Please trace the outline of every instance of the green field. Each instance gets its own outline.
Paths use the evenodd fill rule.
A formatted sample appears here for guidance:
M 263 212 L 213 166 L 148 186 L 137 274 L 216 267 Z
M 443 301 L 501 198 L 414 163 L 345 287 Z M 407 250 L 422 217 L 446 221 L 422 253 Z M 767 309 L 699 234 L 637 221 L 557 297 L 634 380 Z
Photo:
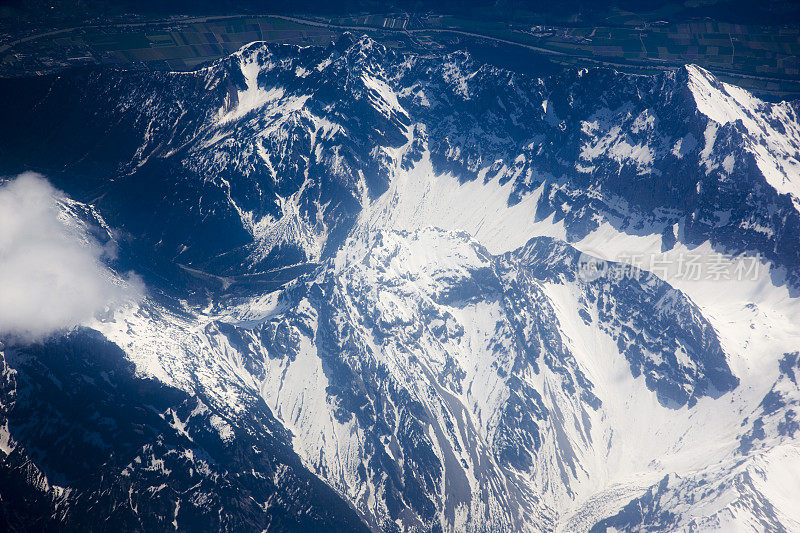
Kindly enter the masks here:
M 550 54 L 552 60 L 564 65 L 610 65 L 616 68 L 640 70 L 670 68 L 687 63 L 695 63 L 760 94 L 781 97 L 800 97 L 800 28 L 797 24 L 780 27 L 764 27 L 704 21 L 647 24 L 632 16 L 616 15 L 616 26 L 568 27 L 536 26 L 487 19 L 436 15 L 400 15 L 368 15 L 300 20 L 290 20 L 276 16 L 246 16 L 146 22 L 133 25 L 88 26 L 28 40 L 0 52 L 0 76 L 50 72 L 76 62 L 115 65 L 119 67 L 182 70 L 191 69 L 236 50 L 246 43 L 257 41 L 303 45 L 327 44 L 345 30 L 372 35 L 393 48 L 423 52 L 433 49 L 453 49 L 482 38 L 489 45 L 518 46 L 527 53 Z

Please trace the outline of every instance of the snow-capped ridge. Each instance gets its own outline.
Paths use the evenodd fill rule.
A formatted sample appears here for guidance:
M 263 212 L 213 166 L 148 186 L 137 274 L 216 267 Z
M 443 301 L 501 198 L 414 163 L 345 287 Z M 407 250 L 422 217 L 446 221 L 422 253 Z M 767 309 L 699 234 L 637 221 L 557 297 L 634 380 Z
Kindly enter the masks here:
M 332 502 L 355 508 L 368 527 L 454 531 L 590 529 L 597 524 L 635 528 L 692 524 L 725 528 L 724 516 L 740 516 L 755 529 L 795 523 L 789 502 L 798 495 L 788 475 L 797 463 L 793 440 L 797 359 L 783 359 L 800 344 L 800 307 L 791 288 L 800 274 L 799 211 L 773 183 L 775 175 L 792 178 L 793 108 L 759 102 L 695 68 L 638 77 L 606 69 L 570 70 L 544 80 L 483 65 L 463 53 L 423 56 L 399 54 L 369 38 L 349 35 L 328 47 L 298 47 L 255 43 L 195 74 L 98 72 L 86 86 L 53 79 L 16 128 L 51 126 L 35 138 L 65 139 L 62 126 L 49 120 L 64 102 L 81 102 L 102 136 L 76 137 L 43 155 L 7 136 L 8 151 L 37 162 L 46 155 L 54 168 L 81 168 L 84 160 L 124 169 L 114 176 L 89 174 L 74 190 L 102 191 L 92 207 L 124 236 L 123 255 L 136 258 L 159 289 L 145 300 L 93 321 L 86 354 L 114 353 L 137 371 L 202 402 L 164 405 L 149 426 L 184 443 L 173 452 L 147 441 L 106 479 L 129 481 L 141 471 L 167 477 L 153 492 L 185 494 L 175 480 L 195 467 L 217 475 L 194 447 L 206 437 L 257 466 L 232 462 L 256 517 L 267 510 L 274 486 L 296 488 L 284 476 L 311 482 Z M 755 279 L 688 279 L 685 260 L 699 258 L 721 276 L 740 258 L 762 254 Z M 19 427 L 0 420 L 0 447 L 25 446 Z M 163 514 L 182 527 L 193 493 Z M 70 364 L 95 361 L 69 343 L 61 353 L 82 355 Z M 103 390 L 107 381 L 91 367 L 92 391 Z M 145 507 L 124 493 L 117 509 Z M 278 442 L 281 460 L 263 464 Z M 626 513 L 654 509 L 658 516 Z M 770 504 L 784 514 L 764 513 Z M 16 112 L 6 105 L 3 121 Z
M 770 185 L 781 194 L 789 194 L 797 209 L 800 209 L 800 122 L 795 108 L 788 101 L 775 104 L 762 101 L 745 90 L 730 84 L 719 81 L 709 72 L 695 65 L 689 65 L 685 67 L 688 74 L 688 85 L 697 104 L 698 110 L 719 125 L 731 124 L 741 122 L 745 129 L 748 142 L 746 147 L 753 155 L 759 168 Z

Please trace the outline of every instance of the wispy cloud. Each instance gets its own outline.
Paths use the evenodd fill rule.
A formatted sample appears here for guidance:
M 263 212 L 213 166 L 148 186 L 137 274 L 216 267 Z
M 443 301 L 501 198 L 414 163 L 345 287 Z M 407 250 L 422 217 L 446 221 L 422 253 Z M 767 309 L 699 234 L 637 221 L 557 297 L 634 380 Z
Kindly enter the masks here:
M 98 315 L 128 301 L 139 299 L 142 293 L 141 283 L 133 275 L 123 279 L 106 266 L 103 260 L 106 249 L 93 237 L 60 215 L 59 202 L 66 198 L 38 174 L 26 173 L 4 183 L 0 182 L 0 336 L 10 340 L 26 342 L 40 340 L 55 332 L 86 323 Z

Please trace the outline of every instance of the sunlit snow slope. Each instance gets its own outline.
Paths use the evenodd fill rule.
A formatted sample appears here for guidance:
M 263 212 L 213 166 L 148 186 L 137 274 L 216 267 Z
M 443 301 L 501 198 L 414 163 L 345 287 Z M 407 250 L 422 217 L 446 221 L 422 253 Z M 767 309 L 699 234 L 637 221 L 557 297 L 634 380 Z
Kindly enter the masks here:
M 346 37 L 325 49 L 255 44 L 192 74 L 100 72 L 0 87 L 0 92 L 27 89 L 3 119 L 14 133 L 0 138 L 0 170 L 15 171 L 35 161 L 63 190 L 91 208 L 121 250 L 115 268 L 137 270 L 148 285 L 148 296 L 41 347 L 6 345 L 0 440 L 3 499 L 12 480 L 38 496 L 38 508 L 14 507 L 19 518 L 66 508 L 52 520 L 74 525 L 84 508 L 112 514 L 123 526 L 197 528 L 214 507 L 203 500 L 222 493 L 217 528 L 310 527 L 404 531 L 800 530 L 800 299 L 800 128 L 796 103 L 766 103 L 694 66 L 655 76 L 631 76 L 604 69 L 570 71 L 542 80 L 479 65 L 463 52 L 439 57 L 401 56 L 366 38 Z M 32 364 L 52 351 L 68 361 L 77 354 L 133 364 L 137 372 L 90 375 L 118 391 L 145 387 L 157 400 L 138 399 L 150 415 L 134 422 L 150 428 L 116 451 L 107 427 L 81 418 L 70 446 L 86 446 L 105 473 L 101 483 L 64 467 L 26 420 L 47 405 L 19 399 L 65 369 Z M 50 116 L 69 105 L 71 117 L 51 127 L 49 149 L 30 148 Z M 94 119 L 86 140 L 59 136 L 90 115 Z M 47 393 L 55 404 L 66 392 L 54 384 Z M 151 525 L 142 518 L 146 505 L 160 518 Z M 124 392 L 133 414 L 138 394 Z M 114 427 L 126 423 L 103 411 Z

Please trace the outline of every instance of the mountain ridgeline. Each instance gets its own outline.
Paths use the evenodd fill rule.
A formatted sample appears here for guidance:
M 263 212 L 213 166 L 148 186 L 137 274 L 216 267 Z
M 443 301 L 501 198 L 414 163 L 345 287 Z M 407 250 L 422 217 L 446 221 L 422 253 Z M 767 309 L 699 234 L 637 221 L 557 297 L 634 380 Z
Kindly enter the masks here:
M 0 343 L 0 516 L 14 530 L 483 531 L 727 530 L 735 525 L 756 531 L 800 529 L 800 514 L 790 503 L 800 488 L 781 482 L 784 471 L 798 471 L 796 357 L 800 334 L 800 108 L 796 102 L 767 103 L 695 66 L 639 77 L 606 69 L 570 70 L 542 79 L 482 65 L 463 52 L 440 56 L 401 55 L 368 38 L 346 35 L 326 48 L 253 44 L 195 73 L 79 70 L 49 77 L 0 81 L 0 171 L 4 177 L 35 169 L 87 210 L 69 210 L 118 248 L 113 270 L 140 274 L 148 297 L 37 344 Z M 674 265 L 699 256 L 717 275 L 696 280 L 641 260 L 655 257 Z M 753 258 L 748 278 L 725 275 Z

